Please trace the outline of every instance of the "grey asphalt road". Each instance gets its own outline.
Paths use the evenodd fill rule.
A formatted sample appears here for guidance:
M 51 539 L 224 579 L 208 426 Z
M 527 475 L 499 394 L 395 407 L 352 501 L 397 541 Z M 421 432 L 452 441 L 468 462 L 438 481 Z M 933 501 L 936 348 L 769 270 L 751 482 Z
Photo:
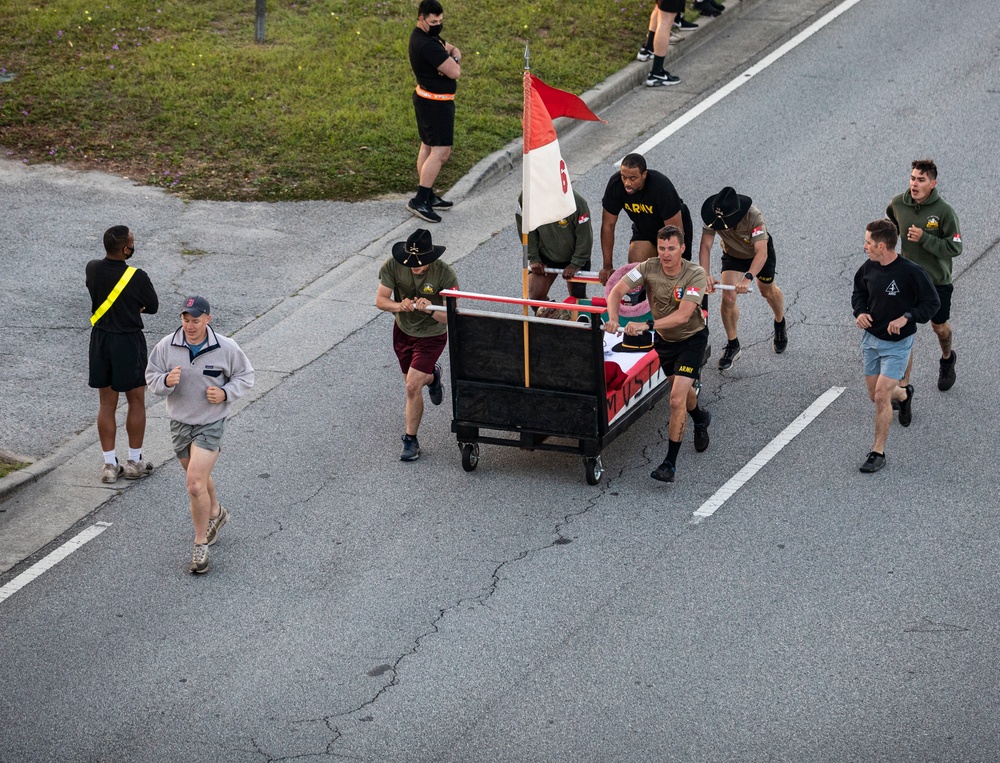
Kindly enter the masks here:
M 998 355 L 987 312 L 996 291 L 1000 203 L 987 192 L 998 169 L 992 128 L 1000 111 L 995 8 L 985 0 L 970 1 L 947 25 L 930 24 L 916 0 L 862 0 L 839 19 L 646 155 L 651 166 L 665 169 L 691 206 L 728 183 L 755 197 L 775 237 L 788 305 L 790 348 L 782 357 L 769 352 L 769 312 L 752 294 L 742 304 L 743 359 L 726 375 L 708 369 L 702 399 L 715 415 L 709 451 L 682 450 L 677 483 L 661 486 L 646 475 L 662 457 L 666 411 L 656 407 L 604 453 L 608 474 L 597 488 L 588 487 L 575 457 L 484 446 L 478 470 L 462 472 L 446 406 L 427 409 L 419 463 L 397 462 L 402 392 L 388 340 L 391 318 L 375 314 L 293 374 L 268 358 L 270 391 L 232 419 L 218 473 L 220 494 L 233 514 L 203 579 L 184 572 L 190 533 L 180 468 L 167 465 L 78 524 L 111 523 L 102 534 L 0 605 L 0 760 L 172 760 L 199 754 L 216 760 L 513 761 L 993 761 L 1000 755 L 998 719 L 997 539 L 993 369 Z M 925 327 L 918 340 L 913 425 L 890 432 L 888 468 L 873 477 L 856 472 L 870 445 L 873 413 L 865 394 L 849 300 L 851 276 L 862 261 L 863 228 L 905 184 L 910 160 L 925 154 L 939 161 L 942 192 L 962 217 L 965 253 L 956 264 L 955 319 L 960 381 L 947 395 L 937 392 L 934 340 Z M 734 47 L 764 35 L 805 3 L 763 3 L 729 32 L 672 66 L 686 83 L 668 92 L 637 90 L 563 142 L 576 186 L 596 207 L 614 160 L 747 66 Z M 517 281 L 519 252 L 510 214 L 517 174 L 498 178 L 461 205 L 496 227 L 456 263 L 463 287 L 479 290 Z M 830 386 L 845 392 L 709 519 L 692 522 L 695 510 Z M 347 277 L 337 299 L 306 296 L 329 321 L 342 325 L 341 311 L 366 310 L 371 284 Z M 264 352 L 277 320 L 248 340 Z M 718 352 L 722 330 L 715 311 L 710 323 Z

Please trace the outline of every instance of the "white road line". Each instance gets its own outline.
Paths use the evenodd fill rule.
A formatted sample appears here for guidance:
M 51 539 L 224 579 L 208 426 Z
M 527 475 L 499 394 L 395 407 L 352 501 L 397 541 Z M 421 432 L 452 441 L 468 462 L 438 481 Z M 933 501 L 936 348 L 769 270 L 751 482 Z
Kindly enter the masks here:
M 636 148 L 633 153 L 644 154 L 658 145 L 758 74 L 862 0 L 846 0 L 753 66 L 749 68 L 727 84 Z
M 838 397 L 845 391 L 845 387 L 831 387 L 781 432 L 710 498 L 701 505 L 693 514 L 695 524 L 712 515 L 782 449 Z
M 107 522 L 99 522 L 84 530 L 20 574 L 12 580 L 0 588 L 0 604 L 5 600 L 61 561 L 74 551 L 106 530 L 112 524 Z

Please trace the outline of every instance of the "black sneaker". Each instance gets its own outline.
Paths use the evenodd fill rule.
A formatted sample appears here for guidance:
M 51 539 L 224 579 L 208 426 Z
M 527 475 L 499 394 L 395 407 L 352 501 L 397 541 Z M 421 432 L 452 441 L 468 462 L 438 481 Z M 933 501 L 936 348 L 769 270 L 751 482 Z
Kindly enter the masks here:
M 722 11 L 718 6 L 705 0 L 696 0 L 693 4 L 694 9 L 698 11 L 702 15 L 712 17 L 721 15 Z
M 414 461 L 418 459 L 420 454 L 420 449 L 417 437 L 404 434 L 402 438 L 403 443 L 403 447 L 400 459 L 402 461 Z
M 787 347 L 788 342 L 786 330 L 786 324 L 784 320 L 781 321 L 783 322 L 774 324 L 773 347 L 775 353 L 780 354 L 784 352 Z
M 641 62 L 645 62 L 651 60 L 654 55 L 653 51 L 644 46 L 640 48 L 640 49 L 637 55 L 637 60 Z
M 730 369 L 741 354 L 741 348 L 738 342 L 727 344 L 718 365 L 719 370 L 722 371 Z
M 674 481 L 676 469 L 674 464 L 668 460 L 664 460 L 650 475 L 653 479 L 663 482 L 670 482 Z
M 440 405 L 443 399 L 443 385 L 441 379 L 442 369 L 440 364 L 436 364 L 434 370 L 432 383 L 428 385 L 429 397 L 433 405 Z
M 886 462 L 886 458 L 884 454 L 880 454 L 873 451 L 868 454 L 866 461 L 859 467 L 859 471 L 863 473 L 873 473 L 878 471 L 883 468 Z
M 910 425 L 912 418 L 911 406 L 914 389 L 912 385 L 906 385 L 905 390 L 907 395 L 905 399 L 899 402 L 898 419 L 901 426 L 906 427 Z
M 436 223 L 441 222 L 441 217 L 431 208 L 430 204 L 424 203 L 418 203 L 415 199 L 411 199 L 406 206 L 407 210 L 412 214 L 426 221 Z
M 940 366 L 938 384 L 939 391 L 947 391 L 953 386 L 956 380 L 955 367 L 957 355 L 953 349 L 949 358 L 939 360 Z
M 674 29 L 684 32 L 696 29 L 700 26 L 697 23 L 688 21 L 679 14 L 675 17 L 673 25 Z
M 446 210 L 453 207 L 453 202 L 441 198 L 435 193 L 433 193 L 430 204 L 431 208 Z
M 660 87 L 679 84 L 681 79 L 678 76 L 672 75 L 669 72 L 665 71 L 663 73 L 659 74 L 650 73 L 647 77 L 645 84 L 648 87 Z
M 712 417 L 710 411 L 704 411 L 705 417 L 701 423 L 695 422 L 694 427 L 694 447 L 697 452 L 703 452 L 709 447 L 710 441 L 708 430 Z

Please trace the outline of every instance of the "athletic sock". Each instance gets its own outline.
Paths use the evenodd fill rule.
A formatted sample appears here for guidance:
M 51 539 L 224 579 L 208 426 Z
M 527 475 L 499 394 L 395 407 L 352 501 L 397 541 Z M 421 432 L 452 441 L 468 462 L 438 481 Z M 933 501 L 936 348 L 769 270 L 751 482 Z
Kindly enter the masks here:
M 129 447 L 128 460 L 135 462 L 140 462 L 142 455 L 142 451 L 141 447 L 136 449 Z
M 429 203 L 432 197 L 432 188 L 428 187 L 418 186 L 418 190 L 415 199 L 416 203 Z
M 648 50 L 652 50 L 654 44 L 655 30 L 649 30 L 647 36 L 646 41 L 643 47 Z
M 672 440 L 668 440 L 668 450 L 666 460 L 676 465 L 676 460 L 682 442 L 676 442 Z
M 727 347 L 731 347 L 736 348 L 740 347 L 740 343 L 738 337 L 727 341 Z
M 664 73 L 663 64 L 664 64 L 665 56 L 653 56 L 653 63 L 651 71 L 651 75 L 660 75 Z
M 774 325 L 777 327 L 778 326 L 784 326 L 785 322 L 784 318 L 783 317 L 781 321 L 774 321 Z
M 114 465 L 118 464 L 117 463 L 116 453 L 115 449 L 110 451 L 104 451 L 103 454 L 105 464 Z

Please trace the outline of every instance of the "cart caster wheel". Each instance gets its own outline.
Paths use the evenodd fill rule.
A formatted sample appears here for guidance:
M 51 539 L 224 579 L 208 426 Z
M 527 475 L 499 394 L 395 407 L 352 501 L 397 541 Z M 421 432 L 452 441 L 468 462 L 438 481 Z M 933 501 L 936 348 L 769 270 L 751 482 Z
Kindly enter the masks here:
M 584 463 L 586 472 L 586 480 L 589 485 L 597 485 L 600 481 L 604 473 L 604 468 L 600 456 L 591 458 L 589 457 L 584 459 Z
M 464 443 L 461 447 L 463 469 L 468 472 L 475 470 L 478 464 L 479 458 L 479 446 L 475 443 Z

